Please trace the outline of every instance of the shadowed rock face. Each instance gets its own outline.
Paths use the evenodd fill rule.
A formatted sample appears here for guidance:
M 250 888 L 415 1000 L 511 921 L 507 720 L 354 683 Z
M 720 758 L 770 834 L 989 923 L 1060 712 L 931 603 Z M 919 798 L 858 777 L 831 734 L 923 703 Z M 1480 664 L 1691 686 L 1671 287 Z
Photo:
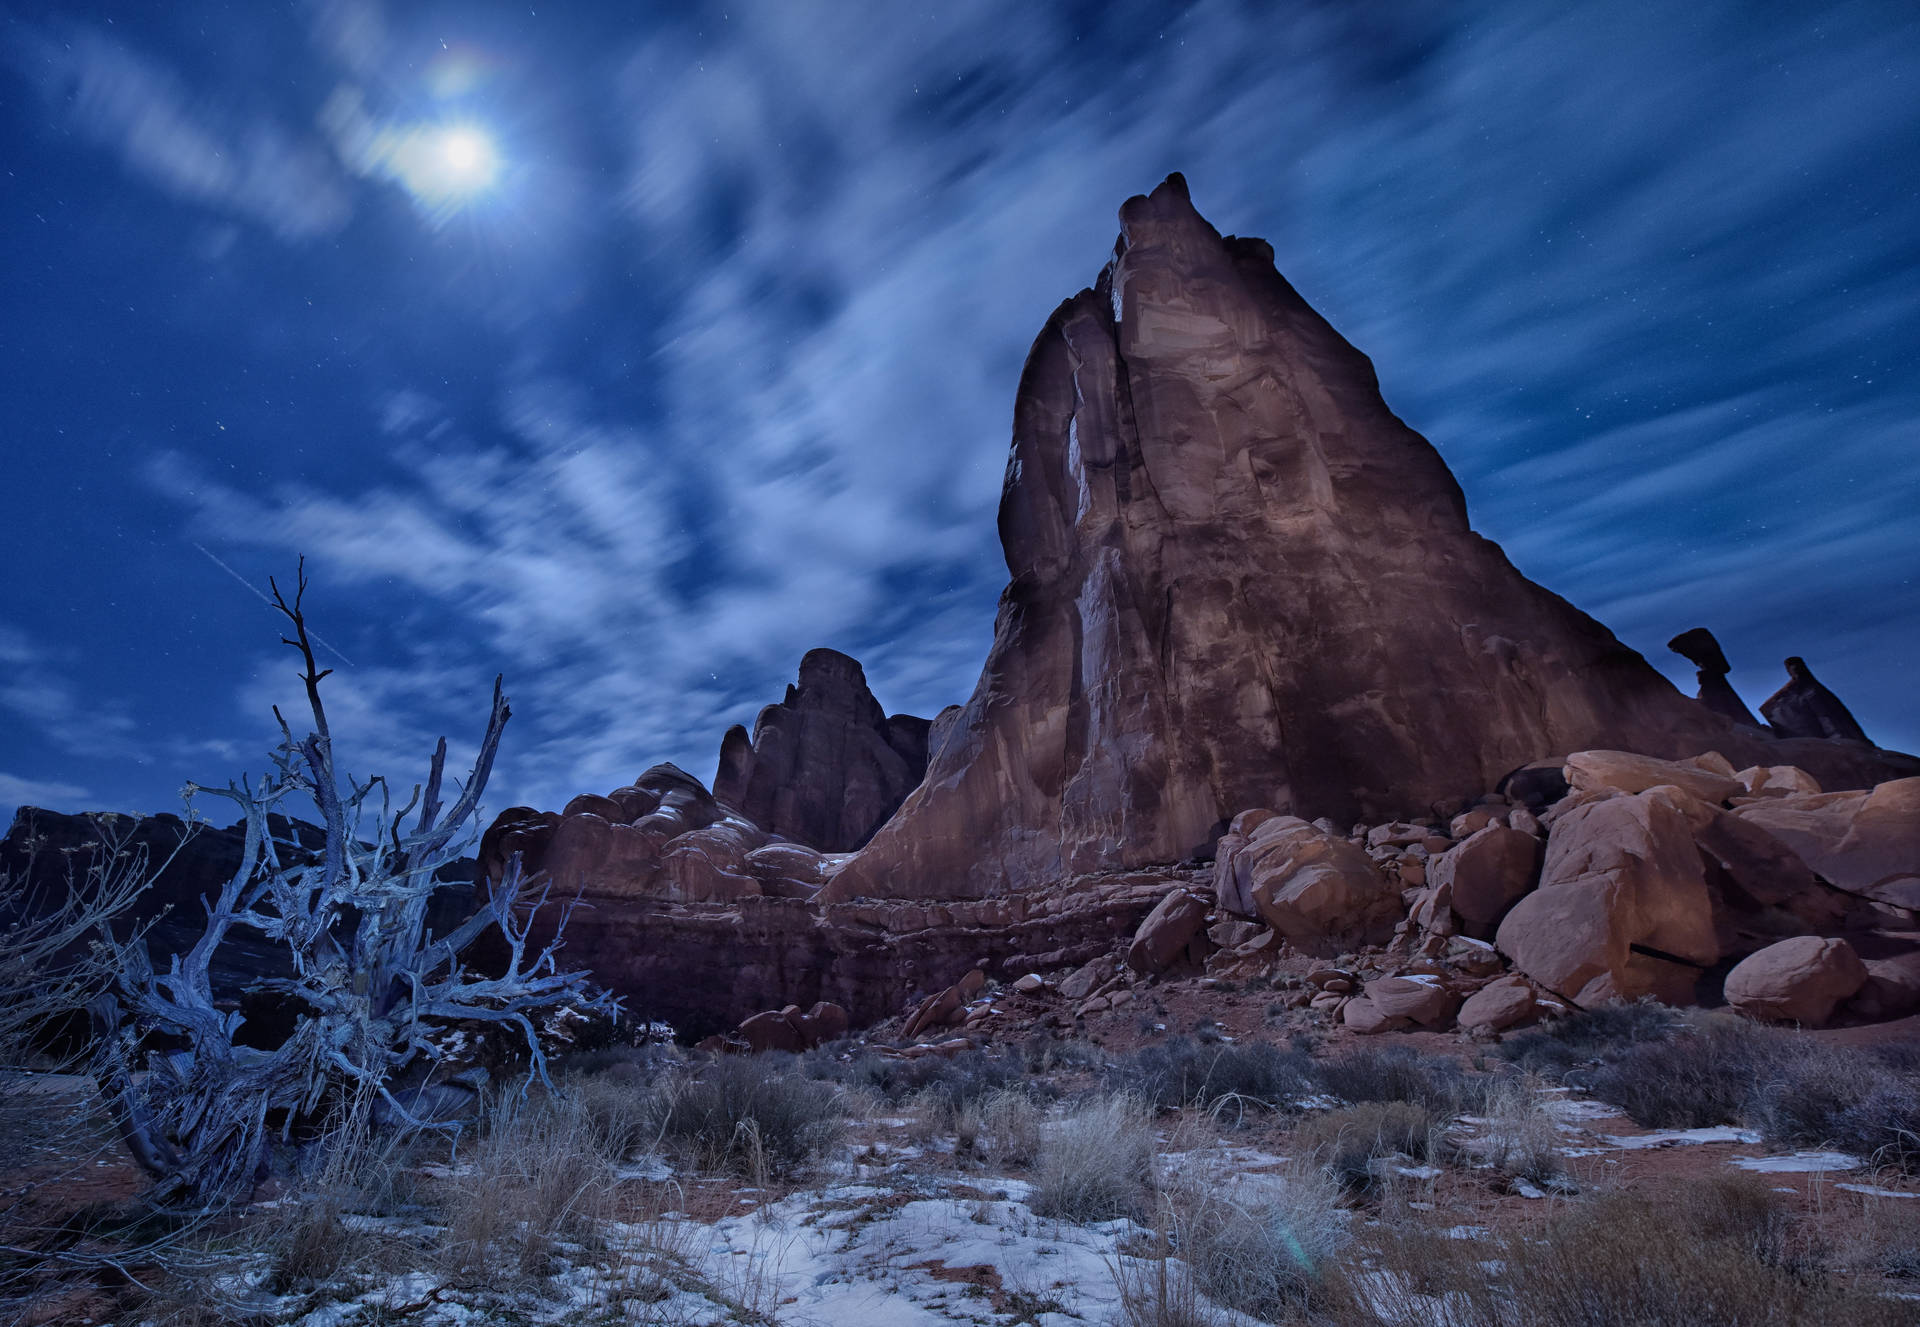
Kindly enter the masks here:
M 1861 727 L 1838 697 L 1815 678 L 1803 659 L 1796 656 L 1785 659 L 1784 665 L 1789 675 L 1789 682 L 1762 704 L 1760 709 L 1777 733 L 1790 738 L 1836 738 L 1862 742 L 1868 741 Z
M 750 739 L 744 728 L 732 727 L 723 739 L 713 795 L 774 835 L 827 852 L 850 851 L 864 845 L 925 774 L 929 721 L 909 715 L 886 716 L 868 686 L 859 662 L 831 649 L 815 649 L 801 659 L 798 687 L 789 686 L 785 700 L 761 710 Z
M 828 887 L 824 897 L 981 897 L 1093 870 L 1175 861 L 1205 851 L 1237 810 L 1263 806 L 1307 818 L 1383 820 L 1495 785 L 1502 774 L 1539 756 L 1597 746 L 1687 756 L 1712 747 L 1746 758 L 1760 743 L 1684 696 L 1600 624 L 1516 572 L 1497 546 L 1470 531 L 1462 493 L 1437 451 L 1386 408 L 1371 366 L 1277 274 L 1265 241 L 1220 236 L 1192 207 L 1182 178 L 1124 204 L 1116 253 L 1095 284 L 1058 307 L 1034 344 L 1020 382 L 999 526 L 1009 571 L 990 657 L 968 706 L 939 724 L 926 781 Z

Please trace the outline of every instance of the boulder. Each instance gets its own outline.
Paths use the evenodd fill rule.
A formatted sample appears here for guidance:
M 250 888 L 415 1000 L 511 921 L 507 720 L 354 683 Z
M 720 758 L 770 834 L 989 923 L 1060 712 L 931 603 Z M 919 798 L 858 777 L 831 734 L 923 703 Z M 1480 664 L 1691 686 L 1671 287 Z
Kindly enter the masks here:
M 1363 996 L 1382 1017 L 1403 1019 L 1429 1028 L 1443 1028 L 1449 1023 L 1460 1004 L 1460 996 L 1437 979 L 1398 976 L 1375 979 L 1366 983 Z
M 919 1005 L 903 1027 L 902 1036 L 909 1039 L 920 1036 L 933 1029 L 959 1021 L 967 1004 L 985 989 L 985 974 L 979 969 L 972 969 L 953 985 L 929 997 Z
M 1799 793 L 1820 793 L 1822 789 L 1818 781 L 1804 771 L 1790 765 L 1773 766 L 1751 766 L 1736 772 L 1735 777 L 1746 790 L 1747 794 L 1754 797 L 1777 796 Z
M 1128 965 L 1143 975 L 1154 975 L 1165 971 L 1186 957 L 1190 946 L 1197 940 L 1212 948 L 1204 934 L 1209 906 L 1207 900 L 1183 890 L 1174 890 L 1142 921 L 1125 955 Z
M 821 1001 L 813 1004 L 799 1019 L 801 1029 L 809 1049 L 843 1039 L 850 1031 L 850 1018 L 847 1011 L 837 1003 Z
M 1661 760 L 1629 752 L 1596 750 L 1577 752 L 1566 758 L 1565 769 L 1570 788 L 1575 792 L 1611 789 L 1634 794 L 1655 786 L 1676 786 L 1704 802 L 1718 804 L 1744 792 L 1743 786 L 1730 776 L 1689 763 Z
M 1866 980 L 1846 1004 L 1850 1015 L 1866 1020 L 1875 1021 L 1900 1018 L 1920 1011 L 1920 952 L 1911 951 L 1891 957 L 1866 960 Z
M 1490 934 L 1507 910 L 1533 887 L 1541 853 L 1539 842 L 1532 835 L 1491 822 L 1448 851 L 1431 860 L 1426 868 L 1429 884 L 1449 890 L 1447 901 L 1455 915 L 1470 923 L 1469 932 Z
M 1751 1017 L 1812 1027 L 1824 1026 L 1837 1006 L 1857 993 L 1868 979 L 1868 969 L 1845 939 L 1801 936 L 1776 943 L 1745 958 L 1727 974 L 1724 996 L 1734 1009 Z
M 862 846 L 919 782 L 926 769 L 929 721 L 906 715 L 887 716 L 869 689 L 859 662 L 831 649 L 814 649 L 801 659 L 797 686 L 789 686 L 784 701 L 761 710 L 751 735 L 736 725 L 723 739 L 713 796 L 776 835 L 827 852 L 847 852 Z
M 1865 743 L 1868 739 L 1858 723 L 1837 696 L 1817 680 L 1802 658 L 1795 656 L 1783 661 L 1790 680 L 1761 705 L 1761 712 L 1776 732 L 1785 737 L 1836 738 Z
M 1385 941 L 1401 912 L 1398 885 L 1376 869 L 1364 850 L 1295 816 L 1274 816 L 1259 823 L 1236 852 L 1215 861 L 1216 896 L 1248 900 L 1254 913 L 1282 936 L 1310 952 L 1332 953 L 1349 944 Z
M 1495 944 L 1519 970 L 1544 987 L 1584 1007 L 1651 994 L 1670 1004 L 1688 1004 L 1701 969 L 1717 961 L 1719 950 L 1704 866 L 1687 818 L 1659 788 L 1633 796 L 1617 795 L 1580 805 L 1554 823 L 1538 888 L 1520 900 L 1499 925 Z
M 777 1051 L 796 1053 L 807 1049 L 806 1037 L 799 1020 L 797 1008 L 791 1006 L 779 1011 L 766 1011 L 750 1016 L 739 1025 L 736 1035 L 754 1053 Z
M 1469 1033 L 1492 1034 L 1528 1024 L 1538 1019 L 1540 1011 L 1533 989 L 1523 976 L 1510 975 L 1496 979 L 1469 995 L 1457 1012 L 1457 1024 Z
M 1078 1001 L 1089 997 L 1093 992 L 1112 971 L 1111 961 L 1105 958 L 1098 958 L 1083 965 L 1061 980 L 1059 984 L 1060 994 L 1069 1001 Z
M 1794 794 L 1758 799 L 1736 808 L 1734 814 L 1763 828 L 1794 851 L 1807 866 L 1838 889 L 1901 908 L 1920 909 L 1920 777 L 1882 783 L 1869 791 Z
M 1371 1035 L 1404 1029 L 1409 1025 L 1409 1019 L 1389 1015 L 1365 995 L 1350 997 L 1332 997 L 1344 1001 L 1339 1007 L 1340 1019 L 1346 1027 L 1360 1035 Z M 1314 1006 L 1318 1007 L 1320 997 L 1315 997 Z

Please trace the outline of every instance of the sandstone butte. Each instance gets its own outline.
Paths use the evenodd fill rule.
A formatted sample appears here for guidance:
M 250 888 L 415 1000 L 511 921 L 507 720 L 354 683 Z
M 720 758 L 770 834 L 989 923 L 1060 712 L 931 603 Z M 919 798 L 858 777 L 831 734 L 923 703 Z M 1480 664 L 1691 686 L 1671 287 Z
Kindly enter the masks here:
M 1388 820 L 1493 788 L 1507 771 L 1548 754 L 1599 748 L 1678 758 L 1716 749 L 1739 764 L 1799 766 L 1828 788 L 1861 787 L 1911 771 L 1858 744 L 1771 741 L 1686 697 L 1600 623 L 1517 572 L 1496 544 L 1472 532 L 1462 491 L 1436 449 L 1387 408 L 1371 365 L 1278 274 L 1265 240 L 1220 235 L 1195 209 L 1179 174 L 1121 206 L 1119 242 L 1096 282 L 1056 308 L 1031 350 L 1020 380 L 998 524 L 1009 573 L 985 670 L 961 714 L 941 720 L 925 781 L 827 887 L 822 898 L 983 898 L 1088 873 L 1204 856 L 1237 811 L 1259 806 L 1342 823 Z

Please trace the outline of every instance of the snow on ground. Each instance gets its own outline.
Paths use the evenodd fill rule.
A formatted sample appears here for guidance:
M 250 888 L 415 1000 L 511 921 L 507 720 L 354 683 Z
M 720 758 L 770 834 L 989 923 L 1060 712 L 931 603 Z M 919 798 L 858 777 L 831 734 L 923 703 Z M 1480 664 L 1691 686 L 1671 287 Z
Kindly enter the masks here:
M 1738 1156 L 1730 1159 L 1730 1164 L 1745 1170 L 1762 1173 L 1809 1173 L 1856 1169 L 1863 1164 L 1860 1159 L 1844 1153 L 1832 1151 L 1800 1151 L 1789 1155 L 1756 1157 Z

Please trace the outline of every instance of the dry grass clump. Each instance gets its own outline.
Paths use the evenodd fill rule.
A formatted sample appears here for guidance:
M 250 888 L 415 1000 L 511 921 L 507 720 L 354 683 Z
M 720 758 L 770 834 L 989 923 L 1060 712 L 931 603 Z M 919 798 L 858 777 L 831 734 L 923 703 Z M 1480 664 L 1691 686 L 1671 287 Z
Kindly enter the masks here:
M 1384 1177 L 1383 1163 L 1397 1156 L 1420 1162 L 1435 1154 L 1443 1120 L 1426 1106 L 1404 1101 L 1369 1101 L 1306 1118 L 1290 1134 L 1296 1153 L 1310 1158 L 1350 1191 L 1361 1192 L 1377 1189 Z
M 1383 1226 L 1377 1270 L 1350 1269 L 1351 1302 L 1330 1320 L 1353 1325 L 1445 1322 L 1449 1327 L 1614 1327 L 1699 1327 L 1703 1324 L 1737 1324 L 1741 1327 L 1787 1327 L 1791 1324 L 1847 1323 L 1851 1327 L 1884 1327 L 1913 1321 L 1911 1307 L 1844 1285 L 1828 1276 L 1817 1260 L 1793 1255 L 1790 1225 L 1764 1184 L 1751 1176 L 1718 1177 L 1675 1202 L 1615 1194 L 1568 1203 L 1536 1228 L 1497 1239 L 1449 1240 L 1435 1231 Z
M 1123 1094 L 1090 1098 L 1044 1126 L 1036 1162 L 1030 1206 L 1039 1215 L 1077 1222 L 1093 1222 L 1144 1215 L 1155 1183 L 1155 1141 L 1150 1117 L 1142 1103 Z
M 1512 1176 L 1540 1185 L 1557 1184 L 1565 1180 L 1561 1130 L 1539 1096 L 1538 1082 L 1530 1077 L 1507 1075 L 1490 1080 L 1481 1113 L 1486 1122 L 1484 1135 L 1464 1149 L 1476 1159 Z
M 911 1101 L 935 1114 L 945 1128 L 967 1107 L 997 1092 L 1018 1088 L 1036 1090 L 1038 1085 L 1029 1083 L 1023 1058 L 1017 1054 L 970 1050 L 951 1057 L 931 1055 L 913 1059 L 888 1057 L 867 1053 L 845 1061 L 818 1052 L 801 1058 L 807 1074 L 854 1090 L 868 1092 L 894 1106 Z
M 474 1140 L 461 1148 L 460 1161 L 439 1185 L 437 1197 L 446 1222 L 445 1254 L 456 1274 L 484 1282 L 544 1274 L 558 1245 L 593 1240 L 607 1217 L 615 1166 L 588 1112 L 576 1097 L 503 1093 L 490 1102 Z
M 966 1104 L 956 1115 L 953 1126 L 957 1153 L 991 1164 L 1016 1167 L 1029 1166 L 1038 1158 L 1043 1144 L 1043 1113 L 1041 1107 L 1026 1092 L 1004 1089 Z
M 787 1176 L 821 1154 L 839 1138 L 844 1128 L 846 1112 L 842 1093 L 831 1084 L 811 1079 L 763 1055 L 719 1058 L 698 1071 L 673 1076 L 660 1085 L 655 1100 L 654 1128 L 665 1144 L 676 1149 L 700 1168 L 731 1171 L 760 1179 Z
M 1402 1102 L 1420 1106 L 1437 1113 L 1449 1115 L 1478 1106 L 1484 1091 L 1484 1080 L 1470 1077 L 1456 1060 L 1427 1054 L 1406 1046 L 1366 1046 L 1317 1063 L 1317 1078 L 1324 1091 L 1351 1103 Z
M 1266 1043 L 1229 1044 L 1223 1041 L 1174 1037 L 1159 1045 L 1142 1048 L 1114 1069 L 1120 1088 L 1160 1109 L 1193 1106 L 1207 1108 L 1226 1101 L 1272 1110 L 1290 1109 L 1294 1101 L 1315 1091 L 1315 1065 L 1309 1052 L 1297 1047 L 1284 1050 Z
M 1335 1279 L 1335 1257 L 1350 1239 L 1340 1187 L 1326 1171 L 1312 1166 L 1297 1166 L 1268 1186 L 1257 1189 L 1235 1182 L 1235 1176 L 1218 1164 L 1182 1172 L 1169 1183 L 1165 1201 L 1172 1246 L 1186 1265 L 1193 1285 L 1217 1304 L 1271 1322 L 1318 1305 Z

